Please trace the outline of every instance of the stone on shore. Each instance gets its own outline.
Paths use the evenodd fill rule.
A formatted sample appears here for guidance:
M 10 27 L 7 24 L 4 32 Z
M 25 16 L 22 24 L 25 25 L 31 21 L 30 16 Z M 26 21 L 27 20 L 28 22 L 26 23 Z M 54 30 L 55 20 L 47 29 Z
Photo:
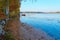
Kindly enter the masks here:
M 30 26 L 31 25 L 22 24 L 22 28 L 21 26 L 19 30 L 20 30 L 20 40 L 56 40 L 52 37 L 51 37 L 44 32 L 45 31 L 39 30 L 38 30 Z

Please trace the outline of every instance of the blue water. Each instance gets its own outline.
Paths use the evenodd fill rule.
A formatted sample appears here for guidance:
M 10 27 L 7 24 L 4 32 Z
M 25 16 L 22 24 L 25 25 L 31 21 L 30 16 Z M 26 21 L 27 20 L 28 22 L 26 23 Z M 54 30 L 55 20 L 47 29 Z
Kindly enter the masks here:
M 49 35 L 55 38 L 57 39 L 55 40 L 59 40 L 58 39 L 60 40 L 60 18 L 60 14 L 26 14 L 26 16 L 21 16 L 20 20 L 22 21 L 20 22 L 26 23 L 33 26 L 34 28 L 43 30 L 44 31 Z

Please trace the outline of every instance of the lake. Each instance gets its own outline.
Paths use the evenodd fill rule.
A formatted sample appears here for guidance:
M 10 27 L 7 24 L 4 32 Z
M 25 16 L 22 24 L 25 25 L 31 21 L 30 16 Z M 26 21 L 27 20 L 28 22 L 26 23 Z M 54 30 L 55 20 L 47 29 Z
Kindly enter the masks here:
M 57 39 L 55 40 L 59 40 L 58 39 L 60 40 L 60 18 L 60 14 L 46 14 L 42 13 L 44 14 L 40 13 L 39 14 L 37 13 L 33 14 L 35 13 L 26 13 L 26 16 L 21 16 L 20 20 L 22 21 L 20 22 L 26 23 L 33 26 L 34 28 L 43 30 L 44 31 L 49 35 L 55 38 Z

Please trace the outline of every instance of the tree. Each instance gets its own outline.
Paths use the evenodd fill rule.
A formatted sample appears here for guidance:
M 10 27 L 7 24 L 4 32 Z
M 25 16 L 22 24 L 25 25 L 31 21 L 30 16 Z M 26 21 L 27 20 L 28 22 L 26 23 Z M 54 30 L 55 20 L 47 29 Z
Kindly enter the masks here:
M 15 40 L 19 40 L 19 36 L 18 35 L 20 34 L 18 32 L 19 31 L 18 28 L 20 27 L 18 26 L 20 24 L 20 20 L 19 20 L 20 19 L 20 15 L 19 14 L 20 14 L 20 0 L 0 0 L 0 20 L 6 19 L 9 18 L 4 26 L 5 26 L 4 29 L 6 33 L 5 34 L 7 34 L 7 35 L 5 35 L 5 39 L 4 40 L 7 40 L 8 39 L 9 40 L 12 39 L 10 36 L 12 35 L 14 37 Z M 6 12 L 8 11 L 6 9 L 8 9 L 9 12 L 8 13 L 9 16 L 7 17 Z M 9 39 L 9 38 L 11 38 Z M 6 16 L 6 17 L 5 16 Z M 7 36 L 7 37 L 6 37 Z M 9 38 L 8 37 L 9 37 Z M 7 39 L 6 38 L 7 38 Z
M 9 36 L 11 34 L 13 35 L 14 38 L 14 40 L 20 40 L 18 35 L 19 35 L 19 30 L 18 30 L 21 25 L 21 23 L 20 23 L 20 5 L 21 5 L 21 2 L 22 0 L 0 0 L 0 18 L 2 18 L 3 19 L 2 17 L 4 16 L 5 17 L 6 16 L 6 18 L 4 18 L 4 19 L 7 19 L 8 18 L 8 20 L 7 20 L 6 24 L 4 25 L 4 29 L 6 33 L 9 34 L 7 36 Z M 1 14 L 4 14 L 3 16 L 1 16 Z M 23 0 L 23 1 L 27 1 L 27 0 Z M 8 16 L 6 15 L 8 13 Z M 9 38 L 8 40 L 10 40 Z M 7 40 L 7 39 L 4 39 Z M 6 35 L 5 36 L 6 36 Z M 5 37 L 6 38 L 6 37 Z M 11 37 L 10 37 L 11 38 Z

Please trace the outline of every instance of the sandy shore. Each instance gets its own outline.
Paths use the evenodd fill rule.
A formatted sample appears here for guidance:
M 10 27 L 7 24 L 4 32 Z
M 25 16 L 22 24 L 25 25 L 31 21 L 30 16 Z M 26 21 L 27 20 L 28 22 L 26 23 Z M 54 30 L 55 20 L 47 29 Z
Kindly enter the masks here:
M 22 23 L 22 27 L 19 28 L 20 32 L 20 40 L 56 40 L 54 38 L 50 36 L 45 32 L 41 30 L 38 30 L 29 25 Z

